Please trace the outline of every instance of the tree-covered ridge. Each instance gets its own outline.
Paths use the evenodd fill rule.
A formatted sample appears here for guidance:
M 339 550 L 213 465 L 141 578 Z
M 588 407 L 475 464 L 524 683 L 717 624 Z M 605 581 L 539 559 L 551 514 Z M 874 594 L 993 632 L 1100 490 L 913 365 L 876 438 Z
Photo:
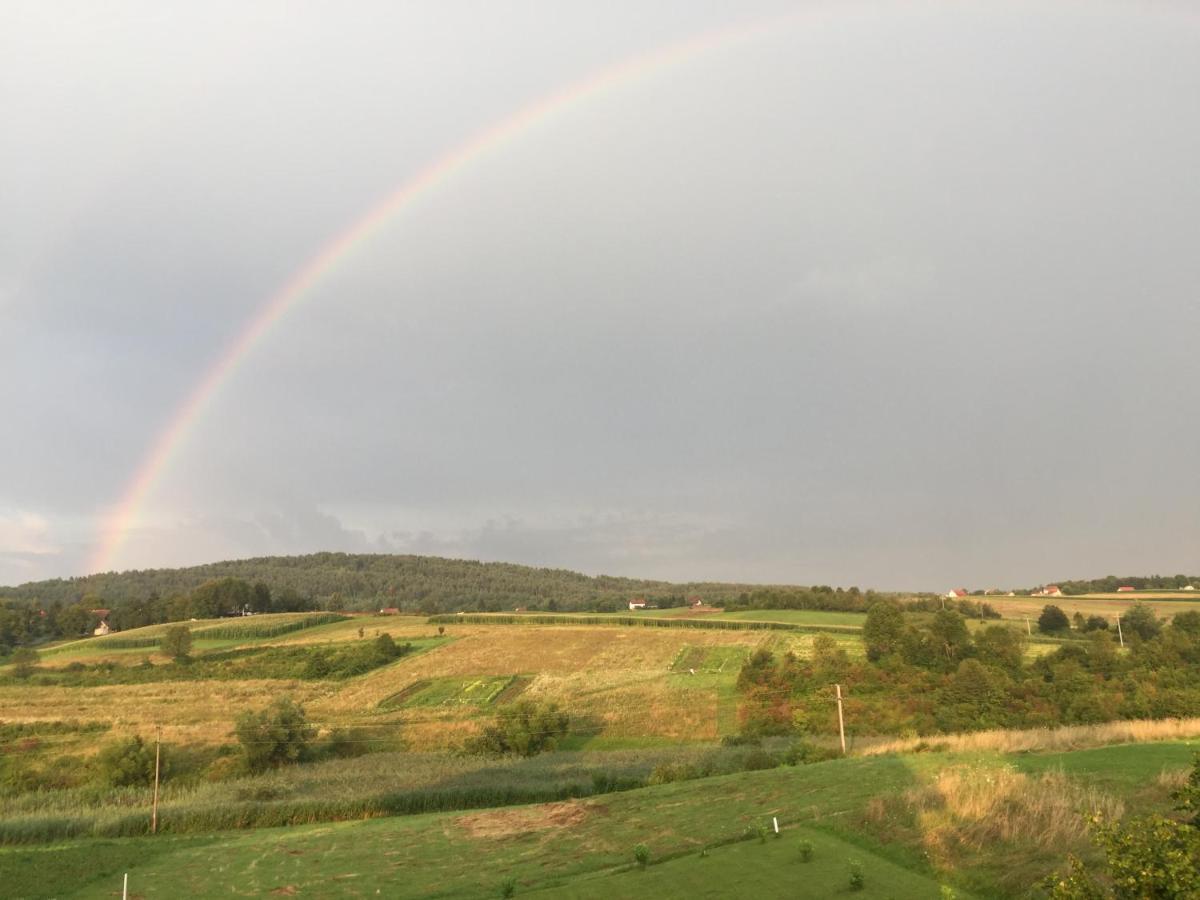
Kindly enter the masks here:
M 712 583 L 676 583 L 601 575 L 593 577 L 567 570 L 425 556 L 323 552 L 299 556 L 277 556 L 225 561 L 183 568 L 136 570 L 34 582 L 0 590 L 0 597 L 72 604 L 90 595 L 101 607 L 115 602 L 188 593 L 206 582 L 229 577 L 266 584 L 274 594 L 289 590 L 324 604 L 333 597 L 342 599 L 350 609 L 391 607 L 426 613 L 479 609 L 494 610 L 554 602 L 566 609 L 590 608 L 603 600 L 622 605 L 633 595 L 655 600 L 676 596 L 695 596 L 708 602 L 730 599 L 760 586 Z
M 121 611 L 136 607 L 168 605 L 170 612 L 133 616 L 141 623 L 178 618 L 215 616 L 247 606 L 251 611 L 336 610 L 376 610 L 392 606 L 403 612 L 422 613 L 510 611 L 516 607 L 554 611 L 621 611 L 631 598 L 641 598 L 657 606 L 679 606 L 696 599 L 715 605 L 727 605 L 766 592 L 792 593 L 807 590 L 709 582 L 677 583 L 600 575 L 594 577 L 563 569 L 539 569 L 532 566 L 392 554 L 312 553 L 307 556 L 237 559 L 179 569 L 144 569 L 26 583 L 18 587 L 0 588 L 0 605 L 38 611 L 72 607 Z M 831 596 L 842 593 L 840 588 L 813 588 Z M 236 586 L 246 596 L 204 596 L 230 593 Z M 66 632 L 82 630 L 88 623 L 72 623 Z

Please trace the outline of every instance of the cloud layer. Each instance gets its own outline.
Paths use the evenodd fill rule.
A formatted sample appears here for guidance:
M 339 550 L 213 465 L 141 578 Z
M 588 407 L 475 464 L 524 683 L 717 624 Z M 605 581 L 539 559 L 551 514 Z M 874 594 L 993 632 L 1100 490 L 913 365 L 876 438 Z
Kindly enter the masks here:
M 1199 380 L 1198 227 L 1200 27 L 1183 5 L 817 4 L 773 32 L 723 46 L 570 107 L 464 170 L 356 250 L 263 341 L 207 410 L 151 495 L 117 563 L 141 567 L 324 548 L 441 553 L 649 576 L 926 587 L 1195 568 Z M 7 425 L 0 458 L 0 583 L 81 572 L 109 513 L 179 403 L 286 278 L 387 192 L 482 127 L 612 62 L 736 21 L 722 4 L 619 5 L 600 16 L 529 4 L 502 11 L 483 4 L 275 14 L 234 4 L 172 13 L 136 3 L 104 17 L 88 6 L 19 6 L 0 48 L 0 101 L 15 141 L 0 142 L 0 404 Z M 739 15 L 771 18 L 789 7 L 760 3 Z

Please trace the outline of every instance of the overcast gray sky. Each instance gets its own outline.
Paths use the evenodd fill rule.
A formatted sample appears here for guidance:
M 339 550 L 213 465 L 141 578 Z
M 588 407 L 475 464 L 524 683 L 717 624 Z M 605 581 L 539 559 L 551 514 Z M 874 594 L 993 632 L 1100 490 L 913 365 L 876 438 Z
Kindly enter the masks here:
M 582 97 L 462 168 L 362 244 L 266 335 L 209 404 L 149 495 L 113 564 L 140 568 L 325 549 L 435 553 L 641 576 L 925 588 L 1009 586 L 1068 576 L 1200 570 L 1200 251 L 1200 20 L 1182 3 L 456 3 L 8 3 L 0 36 L 0 584 L 85 572 L 113 510 L 159 434 L 228 345 L 291 274 L 390 192 L 475 133 L 599 70 L 714 29 L 775 22 Z

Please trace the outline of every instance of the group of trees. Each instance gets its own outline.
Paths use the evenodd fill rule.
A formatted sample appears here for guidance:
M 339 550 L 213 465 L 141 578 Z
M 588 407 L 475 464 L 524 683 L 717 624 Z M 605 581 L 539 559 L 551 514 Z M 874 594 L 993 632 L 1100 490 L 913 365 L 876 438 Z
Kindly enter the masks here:
M 750 733 L 836 732 L 837 723 L 831 685 L 842 684 L 848 732 L 899 733 L 910 730 L 925 733 L 1089 723 L 1125 718 L 1156 718 L 1192 715 L 1200 705 L 1200 612 L 1178 613 L 1168 625 L 1146 610 L 1124 636 L 1129 653 L 1119 653 L 1114 633 L 1098 629 L 1031 662 L 1026 660 L 1023 629 L 995 623 L 971 633 L 961 615 L 951 610 L 915 615 L 884 601 L 869 609 L 863 631 L 867 659 L 854 661 L 832 635 L 817 635 L 810 659 L 758 650 L 743 666 L 738 682 L 743 694 L 743 728 Z
M 252 582 L 234 577 L 225 577 L 204 582 L 189 591 L 164 597 L 154 593 L 144 597 L 135 595 L 125 599 L 105 600 L 91 593 L 68 605 L 56 599 L 43 606 L 28 600 L 0 599 L 0 654 L 6 654 L 16 647 L 27 647 L 51 640 L 76 638 L 91 633 L 103 617 L 112 629 L 117 631 L 150 625 L 204 618 L 212 618 L 249 612 L 253 613 L 310 611 L 318 608 L 316 601 L 289 588 L 274 591 L 263 581 Z
M 1081 632 L 1107 631 L 1112 627 L 1108 619 L 1098 615 L 1085 616 L 1077 611 L 1071 618 L 1057 605 L 1046 605 L 1037 619 L 1038 631 L 1051 635 L 1063 635 L 1074 629 Z M 1151 608 L 1140 602 L 1135 602 L 1121 614 L 1121 633 L 1135 634 L 1143 639 L 1151 639 L 1159 634 L 1163 624 L 1156 616 Z

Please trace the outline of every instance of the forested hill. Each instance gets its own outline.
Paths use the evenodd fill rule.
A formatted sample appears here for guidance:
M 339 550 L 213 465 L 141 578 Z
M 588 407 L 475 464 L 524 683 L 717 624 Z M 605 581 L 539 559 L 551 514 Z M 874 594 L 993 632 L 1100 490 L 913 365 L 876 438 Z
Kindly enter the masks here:
M 266 584 L 274 595 L 289 591 L 315 600 L 320 606 L 369 609 L 388 607 L 431 613 L 464 610 L 500 610 L 521 606 L 570 609 L 624 606 L 631 597 L 642 596 L 649 600 L 681 599 L 696 596 L 708 602 L 728 602 L 762 586 L 713 583 L 675 583 L 608 576 L 591 577 L 567 570 L 409 555 L 321 553 L 301 556 L 279 556 L 227 561 L 184 568 L 140 570 L 34 582 L 11 588 L 0 587 L 0 596 L 47 605 L 56 602 L 67 605 L 83 601 L 104 608 L 130 601 L 187 594 L 208 581 L 230 577 Z

